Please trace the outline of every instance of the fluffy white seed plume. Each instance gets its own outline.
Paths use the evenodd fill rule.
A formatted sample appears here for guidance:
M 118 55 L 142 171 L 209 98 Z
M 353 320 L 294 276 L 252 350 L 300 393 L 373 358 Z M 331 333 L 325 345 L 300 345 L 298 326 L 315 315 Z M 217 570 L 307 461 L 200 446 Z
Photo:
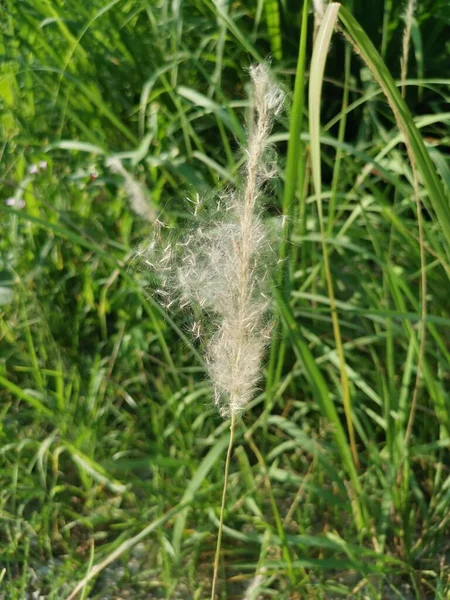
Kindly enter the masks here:
M 132 210 L 141 217 L 149 221 L 154 223 L 157 218 L 156 212 L 154 207 L 149 200 L 148 195 L 143 185 L 134 179 L 132 175 L 125 169 L 121 161 L 117 157 L 112 157 L 107 160 L 106 165 L 111 171 L 122 176 L 124 180 L 125 187 Z
M 270 245 L 266 228 L 261 218 L 259 201 L 262 184 L 275 173 L 268 160 L 269 136 L 274 118 L 281 112 L 285 94 L 271 81 L 267 66 L 251 67 L 252 91 L 251 105 L 252 111 L 242 188 L 230 191 L 218 198 L 218 209 L 209 225 L 200 226 L 175 245 L 170 243 L 161 249 L 156 264 L 154 252 L 146 252 L 147 260 L 160 276 L 162 294 L 169 294 L 173 287 L 177 290 L 181 306 L 191 305 L 201 308 L 214 325 L 206 350 L 207 369 L 215 391 L 215 403 L 223 416 L 237 416 L 251 398 L 260 375 L 260 367 L 263 353 L 269 337 L 268 314 L 270 303 L 267 293 L 269 286 Z

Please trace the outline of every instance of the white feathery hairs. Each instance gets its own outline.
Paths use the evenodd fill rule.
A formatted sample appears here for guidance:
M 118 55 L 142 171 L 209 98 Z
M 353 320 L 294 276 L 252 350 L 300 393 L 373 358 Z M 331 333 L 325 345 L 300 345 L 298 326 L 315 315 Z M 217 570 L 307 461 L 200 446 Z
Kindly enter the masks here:
M 275 172 L 268 160 L 269 138 L 273 120 L 280 113 L 285 95 L 271 80 L 268 69 L 264 64 L 250 68 L 252 83 L 251 109 L 253 114 L 249 129 L 243 186 L 218 195 L 216 208 L 210 223 L 201 224 L 176 243 L 169 240 L 162 248 L 156 239 L 145 251 L 145 260 L 155 271 L 161 286 L 160 294 L 172 305 L 175 292 L 181 307 L 189 305 L 202 311 L 215 325 L 205 348 L 207 369 L 214 388 L 214 400 L 222 416 L 227 417 L 240 414 L 252 396 L 259 376 L 261 359 L 270 334 L 268 323 L 270 263 L 270 241 L 266 226 L 261 218 L 260 194 L 262 186 Z
M 149 221 L 155 223 L 157 219 L 156 211 L 144 186 L 133 178 L 133 177 L 124 167 L 121 161 L 116 157 L 110 157 L 106 162 L 106 166 L 114 173 L 118 174 L 123 177 L 123 178 L 131 209 L 138 215 L 144 219 Z

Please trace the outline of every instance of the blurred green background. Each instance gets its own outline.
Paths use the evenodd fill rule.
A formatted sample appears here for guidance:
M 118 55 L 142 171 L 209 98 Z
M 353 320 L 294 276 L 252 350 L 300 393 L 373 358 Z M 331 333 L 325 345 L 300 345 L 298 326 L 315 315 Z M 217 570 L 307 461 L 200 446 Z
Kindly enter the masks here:
M 259 0 L 255 3 L 202 0 L 91 0 L 3 0 L 0 9 L 0 416 L 0 599 L 64 598 L 94 565 L 118 557 L 85 586 L 82 598 L 180 598 L 184 600 L 209 598 L 228 428 L 211 406 L 211 390 L 202 365 L 202 348 L 190 337 L 190 318 L 183 311 L 167 314 L 151 291 L 151 275 L 136 264 L 136 249 L 152 235 L 153 224 L 135 212 L 130 190 L 138 191 L 166 223 L 177 229 L 190 224 L 193 201 L 238 180 L 245 135 L 249 66 L 270 56 L 273 73 L 292 98 L 303 6 L 290 0 Z M 345 428 L 338 360 L 323 265 L 317 207 L 311 187 L 307 104 L 303 121 L 299 170 L 288 251 L 289 277 L 286 307 L 276 295 L 277 325 L 258 394 L 239 425 L 231 469 L 223 547 L 222 598 L 449 598 L 450 588 L 450 414 L 449 397 L 450 253 L 439 221 L 428 201 L 430 192 L 421 180 L 428 312 L 416 416 L 408 448 L 404 445 L 419 357 L 422 270 L 412 168 L 392 113 L 369 71 L 337 33 L 327 60 L 322 117 L 322 162 L 327 243 L 350 385 L 365 526 L 355 524 L 352 492 L 330 422 L 322 410 L 316 381 L 331 399 Z M 447 0 L 420 0 L 412 26 L 406 99 L 447 196 L 450 182 L 450 6 Z M 391 0 L 344 2 L 368 35 L 398 82 L 405 5 Z M 267 216 L 276 223 L 282 210 L 290 105 L 275 130 L 279 173 L 266 197 Z M 315 23 L 310 13 L 306 49 L 308 71 Z M 121 161 L 119 173 L 107 166 L 112 157 Z M 133 538 L 151 524 L 141 539 Z

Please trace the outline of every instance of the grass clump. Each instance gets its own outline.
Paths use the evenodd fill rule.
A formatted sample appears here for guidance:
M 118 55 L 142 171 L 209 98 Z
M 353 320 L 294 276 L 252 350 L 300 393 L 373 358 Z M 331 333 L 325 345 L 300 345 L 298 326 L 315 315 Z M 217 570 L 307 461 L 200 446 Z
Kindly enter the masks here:
M 215 2 L 67 2 L 22 0 L 2 4 L 1 22 L 0 367 L 0 598 L 15 600 L 39 595 L 52 600 L 71 597 L 205 600 L 210 598 L 215 561 L 222 598 L 298 598 L 443 599 L 449 595 L 449 473 L 448 342 L 449 207 L 447 3 L 420 0 L 406 30 L 404 3 L 381 2 L 373 11 L 357 0 L 345 7 L 322 5 L 315 32 L 312 2 L 300 6 L 273 2 L 252 6 Z M 256 99 L 246 97 L 247 67 L 272 52 L 272 64 L 265 71 L 266 92 L 275 80 L 294 92 L 292 106 L 281 115 L 275 132 L 261 137 L 279 150 L 273 189 L 262 208 L 260 186 L 275 166 L 261 144 L 254 146 L 253 192 L 244 211 L 252 141 L 257 129 Z M 171 231 L 188 232 L 175 241 L 186 244 L 195 231 L 197 244 L 172 248 L 167 288 L 186 284 L 173 305 L 148 291 L 150 273 L 129 268 L 141 240 L 152 238 L 163 220 Z M 312 42 L 329 23 L 331 10 L 345 36 L 332 34 L 323 73 L 311 68 Z M 266 218 L 283 214 L 279 252 L 267 252 Z M 189 332 L 193 325 L 181 305 L 189 300 L 196 323 L 202 319 L 207 361 Z M 194 192 L 215 202 L 200 204 L 194 216 L 183 200 Z M 230 445 L 229 420 L 240 413 L 226 474 L 222 465 Z M 224 418 L 211 408 L 212 379 Z M 228 485 L 222 528 L 219 511 L 225 481 Z M 145 258 L 157 265 L 167 246 Z M 222 531 L 220 562 L 215 560 L 218 531 Z M 309 105 L 304 101 L 309 84 L 317 91 Z M 249 109 L 249 147 L 243 113 Z M 406 75 L 398 57 L 409 56 Z M 227 360 L 216 361 L 214 344 Z M 266 292 L 274 266 L 272 295 Z

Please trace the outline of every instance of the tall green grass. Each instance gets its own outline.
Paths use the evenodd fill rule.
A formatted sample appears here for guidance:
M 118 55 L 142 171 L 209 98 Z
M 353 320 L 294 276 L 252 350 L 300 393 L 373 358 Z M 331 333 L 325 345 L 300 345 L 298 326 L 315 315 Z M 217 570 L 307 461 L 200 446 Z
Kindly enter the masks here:
M 1 153 L 0 232 L 0 598 L 22 599 L 36 591 L 48 599 L 67 598 L 78 582 L 81 597 L 209 598 L 228 425 L 214 415 L 200 351 L 190 336 L 187 314 L 168 315 L 149 292 L 148 276 L 134 267 L 134 251 L 152 228 L 132 212 L 121 177 L 106 168 L 106 158 L 117 155 L 137 180 L 145 184 L 162 219 L 173 227 L 189 225 L 196 193 L 206 195 L 236 179 L 241 163 L 239 148 L 245 138 L 247 66 L 271 54 L 273 75 L 292 93 L 292 104 L 272 138 L 277 145 L 280 183 L 266 193 L 267 216 L 281 232 L 280 266 L 273 290 L 278 320 L 263 382 L 237 433 L 231 465 L 223 542 L 222 598 L 241 598 L 252 581 L 263 598 L 446 598 L 449 593 L 449 363 L 449 215 L 448 104 L 450 77 L 446 48 L 450 18 L 446 1 L 421 1 L 412 30 L 405 99 L 401 96 L 400 65 L 403 7 L 388 0 L 371 5 L 355 1 L 333 11 L 340 32 L 333 32 L 328 52 L 322 47 L 323 73 L 312 64 L 313 22 L 308 7 L 261 1 L 253 7 L 219 2 L 73 2 L 9 0 L 2 7 L 0 51 Z M 416 169 L 422 218 L 420 237 L 415 187 Z M 423 311 L 423 263 L 426 270 L 426 315 Z

